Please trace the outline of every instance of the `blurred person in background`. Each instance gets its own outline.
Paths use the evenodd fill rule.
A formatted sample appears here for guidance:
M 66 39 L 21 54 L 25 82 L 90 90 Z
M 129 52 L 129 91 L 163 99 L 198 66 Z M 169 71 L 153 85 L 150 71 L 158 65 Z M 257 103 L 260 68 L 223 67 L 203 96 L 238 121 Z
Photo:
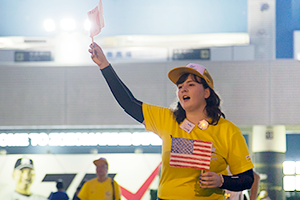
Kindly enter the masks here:
M 105 158 L 102 158 L 98 159 L 93 161 L 93 162 L 96 167 L 96 173 L 97 177 L 86 182 L 84 184 L 80 190 L 78 197 L 82 200 L 119 200 L 121 199 L 121 195 L 119 186 L 117 182 L 113 179 L 109 177 L 108 176 L 108 163 L 106 159 Z
M 46 200 L 47 198 L 40 195 L 34 194 L 33 194 L 31 190 L 31 186 L 33 182 L 35 177 L 35 173 L 34 166 L 32 159 L 27 158 L 23 157 L 25 158 L 19 158 L 16 162 L 14 167 L 13 176 L 14 181 L 15 179 L 16 185 L 15 190 L 12 195 L 8 198 L 11 200 Z
M 68 200 L 69 198 L 65 190 L 64 191 L 64 187 L 62 179 L 59 179 L 56 183 L 57 192 L 52 192 L 49 197 L 48 199 L 51 200 Z

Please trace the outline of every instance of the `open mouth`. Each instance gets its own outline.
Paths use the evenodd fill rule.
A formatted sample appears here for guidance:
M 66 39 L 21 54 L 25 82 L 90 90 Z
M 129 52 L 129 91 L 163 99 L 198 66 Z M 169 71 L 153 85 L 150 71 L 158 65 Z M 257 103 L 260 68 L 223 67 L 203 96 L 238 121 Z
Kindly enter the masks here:
M 183 100 L 187 100 L 191 98 L 188 96 L 183 96 Z

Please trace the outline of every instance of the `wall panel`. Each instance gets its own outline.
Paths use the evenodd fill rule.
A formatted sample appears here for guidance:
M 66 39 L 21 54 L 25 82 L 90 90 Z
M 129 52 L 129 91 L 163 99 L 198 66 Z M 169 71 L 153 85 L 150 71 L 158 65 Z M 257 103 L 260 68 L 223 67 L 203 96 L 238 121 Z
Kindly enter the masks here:
M 297 125 L 300 121 L 299 111 L 300 105 L 298 99 L 300 95 L 299 89 L 300 81 L 298 77 L 300 73 L 300 63 L 294 60 L 256 61 L 239 61 L 231 62 L 188 60 L 187 61 L 140 63 L 112 63 L 116 71 L 124 82 L 131 90 L 135 97 L 145 102 L 168 107 L 176 100 L 176 88 L 167 77 L 168 71 L 174 67 L 186 65 L 191 62 L 201 63 L 207 67 L 215 82 L 215 88 L 222 100 L 222 108 L 227 118 L 239 126 L 250 126 L 258 124 L 271 125 L 281 124 L 290 125 Z M 33 126 L 56 125 L 137 125 L 138 123 L 127 115 L 114 100 L 97 66 L 46 67 L 40 66 L 18 65 L 0 66 L 0 126 Z

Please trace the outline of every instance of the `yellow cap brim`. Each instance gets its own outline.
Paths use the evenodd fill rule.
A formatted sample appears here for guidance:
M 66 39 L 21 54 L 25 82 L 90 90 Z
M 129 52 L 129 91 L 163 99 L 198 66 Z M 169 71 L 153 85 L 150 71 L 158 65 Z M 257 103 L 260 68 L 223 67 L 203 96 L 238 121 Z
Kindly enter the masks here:
M 96 166 L 100 164 L 105 163 L 108 167 L 108 162 L 106 160 L 102 159 L 96 159 L 98 160 L 94 160 L 93 162 Z
M 183 74 L 188 73 L 196 75 L 204 79 L 208 85 L 211 89 L 214 89 L 214 86 L 213 81 L 210 75 L 206 69 L 204 71 L 204 76 L 199 72 L 196 70 L 192 68 L 184 66 L 179 66 L 181 67 L 177 67 L 169 71 L 168 76 L 171 81 L 175 84 L 176 84 L 178 80 Z
M 168 76 L 171 81 L 175 84 L 176 84 L 178 80 L 183 74 L 188 73 L 194 74 L 200 77 L 204 78 L 198 71 L 192 68 L 184 66 L 179 66 L 181 67 L 177 67 L 169 71 Z

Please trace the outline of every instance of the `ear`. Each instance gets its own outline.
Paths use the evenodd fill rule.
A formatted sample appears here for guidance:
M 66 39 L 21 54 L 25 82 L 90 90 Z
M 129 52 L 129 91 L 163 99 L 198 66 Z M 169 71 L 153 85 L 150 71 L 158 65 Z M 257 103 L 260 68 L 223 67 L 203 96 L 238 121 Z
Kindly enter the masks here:
M 209 87 L 205 89 L 205 94 L 204 95 L 205 99 L 209 98 L 210 96 L 210 91 Z

